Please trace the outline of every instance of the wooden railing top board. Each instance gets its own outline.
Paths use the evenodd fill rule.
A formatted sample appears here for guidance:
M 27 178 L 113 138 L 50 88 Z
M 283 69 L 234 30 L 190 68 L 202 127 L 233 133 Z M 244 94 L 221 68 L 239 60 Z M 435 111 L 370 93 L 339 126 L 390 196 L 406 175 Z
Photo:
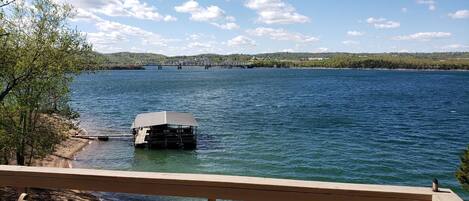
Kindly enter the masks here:
M 448 189 L 442 189 L 442 192 L 433 192 L 430 187 L 413 187 L 382 185 L 354 184 L 346 183 L 306 181 L 297 180 L 236 176 L 200 174 L 161 173 L 149 172 L 116 171 L 106 170 L 54 168 L 14 166 L 0 166 L 0 185 L 7 186 L 49 188 L 60 188 L 95 191 L 118 192 L 159 195 L 228 199 L 247 200 L 362 200 L 378 200 L 382 201 L 393 200 L 412 200 L 429 201 L 433 200 L 446 201 L 462 201 L 458 196 Z

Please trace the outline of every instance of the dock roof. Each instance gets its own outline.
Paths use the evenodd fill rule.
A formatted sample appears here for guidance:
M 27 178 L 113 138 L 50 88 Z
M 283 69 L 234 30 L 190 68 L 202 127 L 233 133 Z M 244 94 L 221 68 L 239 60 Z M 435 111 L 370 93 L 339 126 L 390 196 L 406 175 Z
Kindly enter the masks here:
M 155 112 L 138 114 L 135 119 L 132 125 L 132 128 L 137 128 L 153 126 L 160 125 L 164 125 L 168 124 L 172 125 L 191 126 L 198 126 L 197 122 L 191 113 L 185 113 L 175 112 L 164 111 L 160 112 Z

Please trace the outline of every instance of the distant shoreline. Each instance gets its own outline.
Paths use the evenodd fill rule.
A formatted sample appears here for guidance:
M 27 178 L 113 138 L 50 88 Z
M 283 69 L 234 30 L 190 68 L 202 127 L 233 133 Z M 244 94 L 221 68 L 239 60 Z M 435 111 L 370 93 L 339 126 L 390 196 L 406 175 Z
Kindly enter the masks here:
M 98 67 L 94 70 L 145 70 L 145 69 L 144 65 L 139 65 L 127 64 L 123 64 L 121 65 L 106 65 Z
M 370 70 L 389 71 L 452 71 L 469 72 L 469 70 L 467 69 L 438 69 L 426 68 L 422 69 L 412 68 L 352 68 L 336 67 L 338 68 L 332 67 L 291 67 L 288 69 L 305 69 L 312 70 L 310 69 L 327 70 Z
M 365 68 L 343 67 L 300 67 L 296 66 L 292 67 L 276 67 L 266 66 L 264 67 L 254 67 L 246 69 L 290 69 L 313 70 L 369 70 L 392 71 L 444 71 L 465 72 L 469 72 L 469 69 L 445 69 L 423 68 Z M 148 70 L 143 65 L 142 67 L 134 68 L 130 67 L 124 68 L 119 67 L 111 68 L 105 68 L 94 70 L 95 71 L 123 71 L 127 70 L 131 71 L 138 70 L 136 71 L 144 70 Z M 230 68 L 226 68 L 214 66 L 210 68 L 222 69 L 226 69 L 228 70 Z M 184 67 L 183 69 L 191 68 L 195 66 L 183 66 Z M 231 68 L 234 69 L 242 69 L 240 68 Z M 163 69 L 165 68 L 163 64 Z M 174 68 L 176 67 L 172 67 L 170 68 Z
M 275 68 L 287 67 L 294 68 L 300 67 L 308 68 L 349 69 L 382 69 L 399 70 L 403 69 L 408 70 L 469 70 L 469 52 L 446 52 L 424 53 L 347 53 L 343 52 L 321 53 L 315 53 L 299 52 L 295 53 L 287 52 L 268 53 L 258 54 L 232 54 L 228 55 L 210 54 L 204 54 L 188 56 L 166 56 L 161 54 L 141 53 L 122 52 L 106 54 L 95 53 L 101 62 L 95 69 L 121 69 L 125 70 L 142 69 L 146 66 L 152 65 L 157 66 L 166 64 L 188 66 L 216 67 L 218 65 L 222 65 L 228 68 L 268 68 L 266 67 Z

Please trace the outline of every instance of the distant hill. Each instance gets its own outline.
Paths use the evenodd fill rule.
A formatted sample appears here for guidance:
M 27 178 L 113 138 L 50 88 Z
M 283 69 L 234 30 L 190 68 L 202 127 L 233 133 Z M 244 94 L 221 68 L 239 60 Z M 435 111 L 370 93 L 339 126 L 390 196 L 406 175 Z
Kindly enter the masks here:
M 150 53 L 136 53 L 126 52 L 112 53 L 106 54 L 95 52 L 96 60 L 97 60 L 97 64 L 95 68 L 102 69 L 112 69 L 116 70 L 121 69 L 144 69 L 143 66 L 149 64 L 153 64 L 160 63 L 167 58 L 165 55 Z
M 277 67 L 281 66 L 290 67 L 340 67 L 363 68 L 400 68 L 423 69 L 469 69 L 469 52 L 414 53 L 344 53 L 340 52 L 320 53 L 294 52 L 296 53 L 285 52 L 254 54 L 232 54 L 228 55 L 208 54 L 204 54 L 189 56 L 166 56 L 161 54 L 143 53 L 120 52 L 107 54 L 96 53 L 100 69 L 144 69 L 142 66 L 152 64 L 179 64 L 179 63 L 196 65 L 213 64 L 235 64 L 239 63 L 246 64 L 256 67 Z
M 119 52 L 121 53 L 104 54 L 104 55 L 108 60 L 109 62 L 114 63 L 121 63 L 140 64 L 144 64 L 142 65 L 153 63 L 157 63 L 162 62 L 160 61 L 166 58 L 166 56 L 165 55 L 150 53 L 137 53 L 123 52 Z

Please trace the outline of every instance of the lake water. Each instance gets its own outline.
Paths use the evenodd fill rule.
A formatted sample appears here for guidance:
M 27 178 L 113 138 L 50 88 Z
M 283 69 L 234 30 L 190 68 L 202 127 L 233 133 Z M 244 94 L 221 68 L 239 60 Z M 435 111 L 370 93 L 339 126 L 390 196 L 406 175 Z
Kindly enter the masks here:
M 105 71 L 77 76 L 72 88 L 72 105 L 81 115 L 81 125 L 92 134 L 129 134 L 131 122 L 138 113 L 167 110 L 193 113 L 199 122 L 198 149 L 194 151 L 162 150 L 135 150 L 130 140 L 113 140 L 93 143 L 77 156 L 76 167 L 145 171 L 223 174 L 326 181 L 422 186 L 431 186 L 432 178 L 438 178 L 443 187 L 452 188 L 462 197 L 469 200 L 469 195 L 462 192 L 454 176 L 462 150 L 469 144 L 469 72 L 419 71 L 263 69 L 218 69 L 186 68 L 180 71 L 169 67 L 159 71 L 152 68 L 142 71 Z M 177 199 L 120 194 L 105 193 L 100 195 L 108 199 L 170 200 Z

